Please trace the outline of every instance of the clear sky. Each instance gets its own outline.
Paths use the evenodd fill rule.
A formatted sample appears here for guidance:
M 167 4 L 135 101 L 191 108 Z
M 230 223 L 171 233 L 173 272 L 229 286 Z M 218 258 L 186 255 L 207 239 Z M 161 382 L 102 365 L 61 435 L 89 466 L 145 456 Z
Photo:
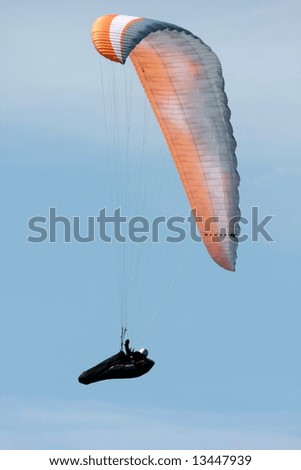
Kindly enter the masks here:
M 1 0 L 1 175 L 1 322 L 0 341 L 1 375 L 0 449 L 194 449 L 198 448 L 267 449 L 301 449 L 301 441 L 300 200 L 300 1 L 174 0 L 89 1 Z M 28 243 L 28 220 L 35 215 L 48 216 L 49 207 L 56 207 L 59 215 L 92 217 L 103 207 L 113 208 L 108 160 L 113 154 L 104 121 L 110 126 L 110 117 L 105 119 L 101 77 L 107 73 L 91 43 L 90 28 L 96 17 L 109 13 L 119 13 L 165 20 L 182 26 L 196 34 L 216 52 L 222 63 L 234 130 L 241 180 L 240 193 L 242 214 L 248 219 L 253 206 L 259 206 L 260 216 L 274 215 L 268 227 L 274 242 L 247 242 L 239 246 L 236 273 L 227 272 L 215 265 L 202 246 L 188 241 L 170 246 L 165 243 L 143 248 L 140 263 L 130 245 L 128 256 L 139 265 L 128 263 L 129 285 L 139 317 L 147 324 L 163 297 L 163 301 L 143 341 L 156 365 L 148 375 L 136 380 L 106 382 L 86 387 L 77 383 L 78 373 L 119 350 L 120 304 L 123 298 L 117 249 L 98 240 L 93 243 L 64 243 L 60 232 L 57 243 Z M 147 132 L 145 167 L 148 214 L 187 215 L 188 205 L 178 177 L 154 124 L 139 128 L 139 117 L 133 116 L 131 134 Z M 131 148 L 133 182 L 141 169 L 138 150 Z M 140 93 L 133 84 L 134 103 L 139 102 Z M 138 327 L 133 327 L 133 338 L 139 337 Z M 133 77 L 128 63 L 128 78 Z M 135 201 L 135 194 L 130 192 L 130 200 Z

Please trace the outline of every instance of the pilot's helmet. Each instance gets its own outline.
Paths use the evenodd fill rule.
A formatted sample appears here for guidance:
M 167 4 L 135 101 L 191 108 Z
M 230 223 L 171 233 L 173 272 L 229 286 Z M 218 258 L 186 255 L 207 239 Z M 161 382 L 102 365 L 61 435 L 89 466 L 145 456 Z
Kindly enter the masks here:
M 139 350 L 140 353 L 146 357 L 148 356 L 148 350 L 144 348 L 143 348 Z

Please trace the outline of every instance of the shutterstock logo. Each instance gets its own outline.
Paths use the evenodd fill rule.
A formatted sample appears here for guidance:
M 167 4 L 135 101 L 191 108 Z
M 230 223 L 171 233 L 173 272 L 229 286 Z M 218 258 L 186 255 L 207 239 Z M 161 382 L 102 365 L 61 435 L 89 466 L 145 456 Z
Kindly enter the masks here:
M 55 243 L 60 242 L 69 243 L 73 242 L 82 243 L 88 243 L 99 241 L 110 244 L 113 240 L 122 243 L 130 241 L 136 243 L 143 243 L 149 241 L 156 243 L 163 240 L 169 243 L 176 243 L 183 242 L 187 237 L 196 242 L 201 242 L 202 239 L 198 232 L 197 223 L 202 223 L 204 228 L 204 237 L 210 237 L 212 242 L 220 243 L 228 236 L 235 244 L 250 240 L 257 243 L 261 239 L 269 242 L 274 241 L 267 229 L 268 224 L 274 216 L 268 215 L 260 219 L 258 207 L 252 207 L 250 219 L 243 217 L 235 217 L 229 221 L 228 226 L 219 228 L 219 233 L 215 233 L 218 220 L 218 217 L 211 217 L 204 220 L 193 211 L 186 217 L 180 216 L 167 217 L 162 215 L 150 219 L 140 215 L 129 218 L 122 214 L 120 208 L 115 209 L 109 216 L 105 208 L 99 210 L 98 216 L 90 216 L 82 218 L 78 216 L 69 217 L 58 215 L 57 209 L 51 207 L 47 217 L 39 215 L 30 218 L 28 222 L 29 235 L 26 240 L 31 243 L 39 243 L 46 242 Z M 244 232 L 245 227 L 249 227 L 249 234 Z

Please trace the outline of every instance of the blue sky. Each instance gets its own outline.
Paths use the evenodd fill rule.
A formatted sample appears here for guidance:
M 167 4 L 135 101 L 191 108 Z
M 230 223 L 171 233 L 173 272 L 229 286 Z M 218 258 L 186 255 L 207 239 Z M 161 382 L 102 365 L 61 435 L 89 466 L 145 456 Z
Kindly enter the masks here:
M 300 306 L 300 175 L 300 94 L 299 27 L 300 3 L 296 1 L 164 1 L 89 1 L 13 1 L 1 5 L 1 61 L 4 72 L 1 82 L 1 321 L 0 341 L 1 367 L 1 414 L 0 449 L 139 449 L 240 448 L 301 449 Z M 110 73 L 97 56 L 90 39 L 90 26 L 99 15 L 113 12 L 160 19 L 179 24 L 197 34 L 216 52 L 222 63 L 235 135 L 241 180 L 240 193 L 242 214 L 248 219 L 252 206 L 258 206 L 261 214 L 275 216 L 268 227 L 275 242 L 244 243 L 239 247 L 236 273 L 226 272 L 213 263 L 202 246 L 188 243 L 142 247 L 138 281 L 130 281 L 128 288 L 135 293 L 136 308 L 146 325 L 167 288 L 171 287 L 143 342 L 156 362 L 154 369 L 140 380 L 109 382 L 85 388 L 77 383 L 77 376 L 84 369 L 118 350 L 120 325 L 119 248 L 96 241 L 88 244 L 58 242 L 35 244 L 28 243 L 28 220 L 35 215 L 48 216 L 49 207 L 56 207 L 60 215 L 89 217 L 105 206 L 113 208 L 108 161 L 114 154 L 105 135 L 103 108 L 101 74 Z M 156 210 L 168 214 L 187 215 L 188 206 L 178 178 L 156 127 L 144 103 L 141 109 L 149 118 L 145 174 L 147 178 L 146 194 L 151 202 L 150 191 L 161 192 L 146 209 L 152 216 Z M 133 182 L 140 169 L 136 151 L 131 147 Z M 128 269 L 132 277 L 137 266 L 136 251 L 130 245 L 128 254 L 136 260 Z M 141 134 L 144 130 L 133 117 L 131 132 Z M 144 98 L 136 87 L 132 91 L 135 104 Z M 137 211 L 134 192 L 129 196 Z M 133 327 L 133 337 L 139 338 L 139 331 Z M 128 63 L 128 78 L 133 77 Z

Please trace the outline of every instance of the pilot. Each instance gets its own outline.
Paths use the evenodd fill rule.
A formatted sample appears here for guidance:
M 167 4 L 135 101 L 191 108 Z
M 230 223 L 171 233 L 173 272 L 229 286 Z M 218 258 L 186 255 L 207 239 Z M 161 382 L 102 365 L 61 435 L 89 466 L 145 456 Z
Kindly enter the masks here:
M 129 347 L 129 344 L 130 342 L 128 338 L 125 342 L 125 350 L 127 358 L 135 363 L 145 360 L 146 357 L 147 359 L 148 354 L 148 350 L 144 348 L 142 348 L 138 351 L 135 351 Z

